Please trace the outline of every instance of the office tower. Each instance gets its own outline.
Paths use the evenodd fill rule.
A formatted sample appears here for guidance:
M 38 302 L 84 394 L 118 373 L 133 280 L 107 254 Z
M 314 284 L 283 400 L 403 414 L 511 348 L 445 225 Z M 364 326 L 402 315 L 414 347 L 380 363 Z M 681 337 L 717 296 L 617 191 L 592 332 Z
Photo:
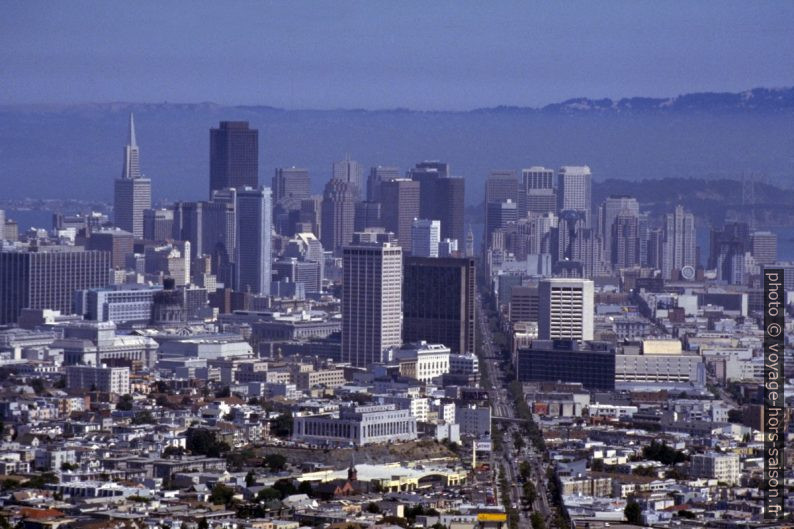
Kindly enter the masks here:
M 23 308 L 58 310 L 65 314 L 71 313 L 74 291 L 104 286 L 107 284 L 111 267 L 111 254 L 107 252 L 93 251 L 85 251 L 80 247 L 52 246 L 41 246 L 34 250 L 9 250 L 0 252 L 0 324 L 16 322 Z
M 465 194 L 465 179 L 461 177 L 444 177 L 436 181 L 436 196 L 439 198 L 436 204 L 437 214 L 437 219 L 441 224 L 441 237 L 463 241 L 465 236 L 464 226 Z
M 435 160 L 425 160 L 425 161 L 417 163 L 412 171 L 433 171 L 437 173 L 440 177 L 448 177 L 452 174 L 448 163 Z
M 538 290 L 538 315 L 539 319 L 538 334 L 540 340 L 570 339 L 575 340 L 593 340 L 594 294 L 594 286 L 592 280 L 580 279 L 551 278 L 540 280 Z
M 613 246 L 612 239 L 613 225 L 617 217 L 621 214 L 639 216 L 639 204 L 635 197 L 614 195 L 607 198 L 601 205 L 598 212 L 598 234 L 604 242 L 605 252 L 611 256 Z
M 454 239 L 444 239 L 439 242 L 438 249 L 438 257 L 458 257 L 458 241 Z
M 710 231 L 710 249 L 708 263 L 709 268 L 718 268 L 720 262 L 724 261 L 727 257 L 739 254 L 743 254 L 751 249 L 751 238 L 749 224 L 742 222 L 733 222 L 731 223 L 726 223 L 722 229 L 716 229 L 712 228 Z
M 6 220 L 5 215 L 5 211 L 1 209 L 0 210 L 0 241 L 6 240 L 5 231 Z
M 325 249 L 331 251 L 337 256 L 341 255 L 343 247 L 352 241 L 354 230 L 354 225 L 356 194 L 355 185 L 344 180 L 333 178 L 325 186 L 321 210 L 321 229 L 320 238 Z
M 539 320 L 539 290 L 537 285 L 531 286 L 515 286 L 510 289 L 509 314 L 510 323 L 525 322 L 533 322 L 537 323 Z
M 400 246 L 387 242 L 364 242 L 357 236 L 353 243 L 344 247 L 343 254 L 342 335 L 341 357 L 343 362 L 349 362 L 355 366 L 364 367 L 384 361 L 384 352 L 393 347 L 399 347 L 402 343 L 402 251 Z
M 133 115 L 130 113 L 129 122 L 128 141 L 124 151 L 124 163 L 121 178 L 114 180 L 114 224 L 119 228 L 131 233 L 137 238 L 143 238 L 143 214 L 144 210 L 151 208 L 151 183 L 150 179 L 142 177 L 140 169 L 139 149 L 137 145 Z
M 412 225 L 411 252 L 412 256 L 427 257 L 439 257 L 440 232 L 441 232 L 440 222 L 436 220 L 420 219 L 414 219 Z
M 366 200 L 372 202 L 380 202 L 380 186 L 382 182 L 400 178 L 401 177 L 399 168 L 387 166 L 377 166 L 371 168 L 367 182 L 367 191 Z
M 203 219 L 203 202 L 176 202 L 173 206 L 173 239 L 179 241 L 189 241 L 191 244 L 191 258 L 193 259 L 204 254 L 203 243 L 204 238 L 203 233 L 203 228 L 204 224 Z
M 381 189 L 382 207 L 381 212 L 383 227 L 395 234 L 402 247 L 406 249 L 410 248 L 412 221 L 420 215 L 420 182 L 404 178 L 381 183 Z
M 299 220 L 305 226 L 310 226 L 310 230 L 319 240 L 322 235 L 321 225 L 322 223 L 322 211 L 323 197 L 319 195 L 314 195 L 309 198 L 301 201 Z
M 591 172 L 589 166 L 565 166 L 560 168 L 558 175 L 557 195 L 559 212 L 568 210 L 585 212 L 586 226 L 590 227 L 592 222 L 591 207 Z
M 611 224 L 610 242 L 611 248 L 611 264 L 618 269 L 633 267 L 640 265 L 639 251 L 638 215 L 627 209 L 625 209 L 614 218 Z
M 172 238 L 174 218 L 172 209 L 162 208 L 156 209 L 145 209 L 143 216 L 143 238 L 148 241 L 162 242 Z
M 237 249 L 235 262 L 236 268 L 236 291 L 269 295 L 271 279 L 271 234 L 272 230 L 271 191 L 268 187 L 256 189 L 247 187 L 237 189 L 236 200 L 237 234 Z
M 258 129 L 250 129 L 248 121 L 222 121 L 218 128 L 210 128 L 210 179 L 209 196 L 213 191 L 228 188 L 237 188 L 247 186 L 254 188 L 259 187 L 258 172 L 259 150 Z
M 333 179 L 351 183 L 354 187 L 356 200 L 362 200 L 365 196 L 365 191 L 363 173 L 363 167 L 356 161 L 350 159 L 348 154 L 344 160 L 333 163 L 332 170 Z
M 381 218 L 381 202 L 362 201 L 355 204 L 354 230 L 358 232 L 364 231 L 366 228 L 375 227 L 381 227 L 382 223 Z
M 666 215 L 664 230 L 664 241 L 662 271 L 663 278 L 668 280 L 675 277 L 674 271 L 679 271 L 685 266 L 697 267 L 695 222 L 693 214 L 685 212 L 683 206 L 678 205 L 674 212 Z
M 115 228 L 97 230 L 91 233 L 86 245 L 86 249 L 107 252 L 111 255 L 111 267 L 115 269 L 124 269 L 127 256 L 133 254 L 134 244 L 134 238 L 132 234 L 126 231 Z
M 650 220 L 647 213 L 643 213 L 638 216 L 638 257 L 640 266 L 645 267 L 649 266 L 649 259 L 650 227 Z
M 488 202 L 486 208 L 486 247 L 491 247 L 493 232 L 499 229 L 507 227 L 509 223 L 513 223 L 518 219 L 517 212 L 517 204 L 508 198 L 505 202 Z
M 202 218 L 202 237 L 201 242 L 202 254 L 213 256 L 214 266 L 219 258 L 234 260 L 236 249 L 236 236 L 237 232 L 235 211 L 238 191 L 234 188 L 213 191 L 211 201 L 203 203 Z M 215 273 L 229 281 L 229 276 L 215 267 Z
M 485 186 L 485 203 L 500 203 L 509 200 L 517 204 L 518 196 L 518 180 L 514 171 L 510 170 L 494 171 L 488 176 Z
M 752 255 L 756 263 L 762 265 L 775 263 L 777 260 L 777 235 L 771 232 L 765 231 L 758 231 L 751 234 Z
M 272 181 L 272 189 L 274 205 L 281 205 L 288 209 L 298 209 L 302 200 L 311 197 L 311 182 L 308 170 L 294 167 L 287 168 L 276 168 Z
M 473 257 L 475 252 L 474 243 L 474 236 L 473 231 L 470 224 L 466 239 L 466 247 L 465 251 L 466 253 L 466 257 Z
M 274 262 L 273 269 L 277 281 L 285 281 L 295 284 L 302 283 L 305 293 L 318 293 L 322 291 L 322 261 L 305 261 L 295 257 L 288 257 Z
M 420 183 L 420 207 L 419 214 L 421 218 L 440 221 L 442 229 L 441 237 L 464 241 L 465 180 L 461 177 L 450 176 L 448 163 L 436 161 L 425 161 L 419 163 L 409 171 L 409 177 Z
M 519 212 L 519 218 L 526 217 L 529 213 L 533 213 L 541 215 L 550 212 L 557 213 L 557 200 L 554 188 L 554 170 L 541 167 L 535 166 L 528 169 L 523 169 L 518 198 Z
M 664 232 L 660 229 L 651 229 L 648 233 L 648 242 L 647 251 L 648 255 L 647 260 L 647 266 L 661 271 L 663 267 L 664 241 Z
M 406 343 L 424 340 L 430 343 L 441 343 L 450 348 L 453 353 L 474 353 L 475 343 L 475 306 L 476 300 L 475 263 L 473 258 L 430 258 L 410 256 L 405 259 L 403 291 L 403 338 Z

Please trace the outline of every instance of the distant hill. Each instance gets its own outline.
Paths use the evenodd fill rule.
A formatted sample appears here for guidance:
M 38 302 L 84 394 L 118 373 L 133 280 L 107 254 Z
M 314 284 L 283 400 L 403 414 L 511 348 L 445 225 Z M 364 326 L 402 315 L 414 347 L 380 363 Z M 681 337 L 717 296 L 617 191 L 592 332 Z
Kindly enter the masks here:
M 264 106 L 225 107 L 211 103 L 185 104 L 165 103 L 151 104 L 117 103 L 0 107 L 0 180 L 3 195 L 14 199 L 26 196 L 56 196 L 111 200 L 113 179 L 120 175 L 128 112 L 135 112 L 143 173 L 152 178 L 155 199 L 204 199 L 208 186 L 208 129 L 221 120 L 248 120 L 260 130 L 261 182 L 269 185 L 274 167 L 295 165 L 309 168 L 315 191 L 320 191 L 330 175 L 331 163 L 347 154 L 366 165 L 395 165 L 404 170 L 423 159 L 448 160 L 455 174 L 467 178 L 467 204 L 480 204 L 485 176 L 493 169 L 589 164 L 596 180 L 735 179 L 750 171 L 764 174 L 770 183 L 786 188 L 794 181 L 794 88 L 778 89 L 757 89 L 737 94 L 690 94 L 668 99 L 632 98 L 615 101 L 576 99 L 540 108 L 499 107 L 462 112 L 428 112 L 405 110 L 287 110 Z

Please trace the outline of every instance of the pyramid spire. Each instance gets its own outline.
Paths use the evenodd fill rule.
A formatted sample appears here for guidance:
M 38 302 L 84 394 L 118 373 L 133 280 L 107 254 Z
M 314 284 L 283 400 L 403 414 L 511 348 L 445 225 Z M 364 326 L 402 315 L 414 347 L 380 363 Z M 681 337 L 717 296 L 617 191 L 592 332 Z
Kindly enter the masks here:
M 134 117 L 133 113 L 130 113 L 129 118 L 129 126 L 128 145 L 132 147 L 137 147 L 136 136 L 135 132 Z
M 137 145 L 134 122 L 134 117 L 132 113 L 130 113 L 129 119 L 128 142 L 124 149 L 124 163 L 122 173 L 122 179 L 137 179 L 141 177 L 139 162 L 139 149 Z

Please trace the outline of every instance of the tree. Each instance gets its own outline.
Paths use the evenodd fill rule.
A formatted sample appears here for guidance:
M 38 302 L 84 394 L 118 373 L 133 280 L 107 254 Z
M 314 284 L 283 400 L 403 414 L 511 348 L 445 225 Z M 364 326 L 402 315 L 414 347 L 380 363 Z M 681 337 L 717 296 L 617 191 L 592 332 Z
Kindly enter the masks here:
M 117 404 L 116 405 L 116 409 L 123 411 L 131 411 L 133 408 L 133 399 L 132 395 L 126 394 L 121 396 Z
M 526 481 L 530 478 L 531 474 L 531 466 L 529 462 L 525 460 L 519 464 L 519 473 L 521 481 Z
M 266 455 L 263 460 L 263 465 L 269 468 L 271 472 L 279 472 L 285 469 L 287 464 L 287 459 L 284 455 L 274 453 Z
M 254 474 L 253 470 L 250 470 L 246 475 L 245 479 L 245 483 L 247 487 L 249 487 L 253 486 L 256 482 L 255 474 Z
M 369 503 L 368 503 L 366 507 L 366 511 L 370 513 L 376 514 L 381 512 L 381 510 L 377 503 L 371 502 Z
M 271 432 L 278 437 L 289 437 L 292 433 L 293 423 L 293 419 L 291 415 L 286 413 L 283 413 L 271 421 Z
M 209 529 L 209 525 L 205 517 L 198 520 L 197 529 Z
M 637 525 L 642 525 L 642 510 L 639 504 L 635 500 L 631 499 L 627 504 L 624 510 L 624 515 L 629 523 Z
M 537 512 L 533 512 L 530 518 L 531 523 L 533 529 L 545 529 L 546 525 L 543 516 Z
M 275 482 L 273 486 L 280 494 L 281 499 L 286 498 L 286 497 L 297 493 L 297 490 L 291 480 L 282 479 Z
M 181 456 L 185 453 L 185 449 L 181 447 L 173 446 L 167 446 L 163 452 L 163 457 Z
M 218 442 L 212 433 L 206 429 L 196 428 L 189 428 L 187 431 L 187 447 L 189 451 L 195 454 L 205 455 L 209 457 L 219 457 L 223 453 L 227 452 L 231 449 L 228 444 L 224 442 Z
M 135 415 L 131 421 L 131 424 L 135 425 L 148 424 L 155 424 L 156 420 L 148 410 L 139 412 Z
M 210 496 L 210 500 L 213 504 L 218 505 L 228 505 L 231 501 L 234 494 L 234 489 L 225 485 L 221 483 L 217 483 L 213 489 Z
M 281 498 L 281 493 L 277 489 L 270 487 L 259 490 L 257 494 L 256 500 L 261 502 L 265 501 L 277 500 Z
M 308 481 L 301 481 L 298 487 L 298 493 L 301 494 L 305 494 L 309 496 L 312 496 L 314 492 L 313 488 L 310 482 Z

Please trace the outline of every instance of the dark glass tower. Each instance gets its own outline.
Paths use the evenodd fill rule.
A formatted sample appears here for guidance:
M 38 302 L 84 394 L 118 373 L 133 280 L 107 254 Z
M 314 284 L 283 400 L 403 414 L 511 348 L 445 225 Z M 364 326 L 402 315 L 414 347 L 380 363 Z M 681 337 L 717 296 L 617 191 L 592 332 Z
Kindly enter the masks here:
M 229 188 L 241 188 L 247 186 L 258 189 L 258 130 L 249 128 L 248 122 L 227 122 L 223 121 L 218 128 L 210 129 L 210 197 L 213 191 Z

